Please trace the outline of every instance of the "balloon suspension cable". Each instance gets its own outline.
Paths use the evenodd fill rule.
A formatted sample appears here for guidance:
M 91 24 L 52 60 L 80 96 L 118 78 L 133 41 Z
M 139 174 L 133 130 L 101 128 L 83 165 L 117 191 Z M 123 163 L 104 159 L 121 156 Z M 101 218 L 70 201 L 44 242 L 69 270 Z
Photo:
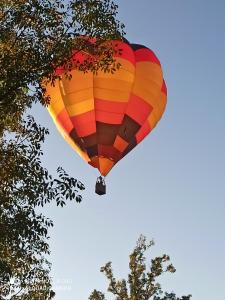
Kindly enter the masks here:
M 99 176 L 97 179 L 95 189 L 95 193 L 99 195 L 103 195 L 106 194 L 106 187 L 105 178 L 103 176 Z

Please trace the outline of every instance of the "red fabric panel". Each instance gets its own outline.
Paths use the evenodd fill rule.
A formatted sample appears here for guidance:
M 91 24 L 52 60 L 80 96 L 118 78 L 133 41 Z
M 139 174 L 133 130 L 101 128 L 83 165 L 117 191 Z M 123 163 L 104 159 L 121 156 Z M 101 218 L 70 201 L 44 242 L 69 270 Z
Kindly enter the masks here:
M 99 160 L 98 156 L 93 156 L 95 157 L 92 157 L 90 161 L 88 163 L 92 166 L 99 169 L 100 165 L 99 167 Z
M 98 156 L 103 156 L 107 158 L 111 158 L 115 161 L 119 160 L 120 158 L 122 153 L 116 149 L 112 146 L 106 145 L 98 145 Z
M 147 120 L 145 122 L 138 132 L 137 131 L 136 138 L 137 144 L 139 143 L 150 133 L 151 129 L 149 124 Z
M 131 47 L 126 43 L 124 43 L 120 41 L 112 41 L 112 44 L 118 52 L 119 48 L 120 49 L 122 50 L 121 54 L 117 53 L 114 56 L 115 58 L 118 57 L 125 59 L 129 61 L 134 65 L 135 65 L 135 58 L 134 53 Z
M 135 51 L 135 54 L 136 62 L 147 61 L 149 61 L 155 63 L 159 65 L 161 65 L 160 62 L 154 53 L 154 52 L 149 49 L 145 48 L 141 48 L 143 49 L 139 49 Z
M 120 114 L 107 112 L 101 111 L 96 111 L 95 115 L 96 117 L 96 121 L 103 122 L 101 123 L 114 124 L 121 124 L 123 119 L 124 114 Z
M 119 102 L 108 101 L 104 100 L 98 99 L 95 98 L 95 110 L 99 110 L 107 112 L 111 112 L 120 114 L 124 114 L 126 109 L 127 103 Z
M 90 59 L 91 57 L 92 56 L 84 52 L 76 50 L 74 50 L 73 49 L 71 58 L 70 60 L 75 62 L 78 61 L 82 64 L 83 62 L 84 64 L 84 60 L 88 58 Z M 96 38 L 91 38 L 87 36 L 81 35 L 78 37 L 81 39 L 87 40 L 89 43 L 94 44 L 96 42 Z M 61 66 L 57 68 L 56 67 L 55 74 L 59 76 L 65 72 L 65 67 L 63 66 Z
M 80 137 L 84 137 L 92 134 L 96 132 L 96 124 L 92 122 L 88 122 L 84 124 L 80 127 L 78 127 L 76 126 L 77 135 Z
M 131 94 L 131 98 L 130 99 L 127 107 L 126 114 L 127 115 L 137 122 L 138 124 L 142 125 L 145 121 L 149 115 L 152 110 L 152 106 L 139 97 L 133 94 Z
M 74 62 L 79 61 L 79 63 L 83 63 L 86 58 L 87 60 L 88 56 L 86 53 L 82 52 L 77 52 L 76 50 L 74 51 L 73 52 L 72 59 Z
M 167 89 L 164 79 L 163 82 L 161 90 L 163 93 L 167 95 Z
M 55 71 L 55 75 L 59 76 L 63 74 L 64 72 L 64 67 L 61 66 L 61 67 L 56 68 Z
M 84 60 L 88 58 L 88 55 L 86 53 L 82 52 L 77 52 L 76 50 L 72 51 L 74 52 L 71 59 L 69 60 L 72 62 L 76 63 L 76 61 L 79 61 L 80 64 L 84 63 Z M 56 67 L 55 74 L 59 76 L 60 75 L 61 75 L 66 71 L 65 69 L 65 65 L 61 66 L 57 68 Z M 90 55 L 89 58 L 90 60 Z
M 95 111 L 94 110 L 87 112 L 70 118 L 76 130 L 79 137 L 82 137 L 87 136 L 96 132 L 95 112 Z
M 67 109 L 63 109 L 57 116 L 57 121 L 67 133 L 70 133 L 73 128 L 73 125 L 70 119 L 66 110 Z

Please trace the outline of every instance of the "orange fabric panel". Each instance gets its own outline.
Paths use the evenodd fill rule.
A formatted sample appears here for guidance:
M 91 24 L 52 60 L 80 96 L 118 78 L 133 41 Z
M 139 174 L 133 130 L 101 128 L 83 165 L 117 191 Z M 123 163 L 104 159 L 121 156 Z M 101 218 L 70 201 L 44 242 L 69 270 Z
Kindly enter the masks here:
M 65 131 L 69 134 L 72 129 L 73 129 L 73 125 L 71 121 L 65 108 L 57 115 L 57 121 L 61 126 L 62 127 L 63 127 Z
M 94 93 L 94 97 L 97 98 L 103 99 L 111 101 L 120 102 L 128 102 L 129 98 L 129 93 L 130 92 L 126 91 L 110 90 L 98 88 L 95 88 Z
M 99 170 L 102 175 L 105 176 L 107 175 L 114 165 L 115 163 L 111 160 L 107 158 L 101 157 L 99 157 Z
M 63 97 L 64 104 L 65 106 L 70 105 L 75 105 L 73 104 L 78 103 L 89 99 L 93 99 L 93 89 L 91 86 L 90 88 L 83 90 L 68 94 L 64 94 Z M 63 94 L 63 91 L 62 92 Z
M 133 93 L 141 98 L 147 102 L 152 108 L 151 114 L 148 117 L 147 116 L 150 128 L 154 128 L 158 121 L 161 117 L 165 109 L 166 102 L 162 100 L 162 93 L 161 89 L 163 88 L 163 78 L 161 66 L 156 63 L 150 62 L 138 62 L 136 66 L 136 77 L 133 89 Z
M 143 79 L 140 78 L 135 81 L 135 82 L 133 90 L 133 94 L 143 99 L 153 107 L 157 106 L 158 96 L 160 92 L 160 88 L 153 82 L 149 82 Z
M 127 92 L 129 93 L 132 87 L 133 81 L 129 81 L 121 79 L 122 78 L 118 79 L 113 78 L 113 76 L 112 74 L 110 78 L 95 78 L 94 85 L 95 90 L 97 89 L 112 90 L 116 91 Z
M 65 74 L 64 76 L 63 74 L 62 77 L 61 83 L 62 83 L 65 94 L 69 94 L 78 92 L 86 89 L 93 88 L 93 74 L 90 72 L 84 73 L 81 71 L 76 70 L 72 70 L 71 73 L 72 76 L 71 79 L 66 78 Z M 67 102 L 65 98 L 66 104 Z
M 74 105 L 69 105 L 65 106 L 67 107 L 68 114 L 71 116 L 76 116 L 95 109 L 95 107 L 93 99 L 89 99 L 73 104 Z
M 118 135 L 117 136 L 113 145 L 114 147 L 115 148 L 121 152 L 122 152 L 127 148 L 128 144 L 127 142 Z
M 124 81 L 128 83 L 132 83 L 134 79 L 135 68 L 132 66 L 130 66 L 129 62 L 125 61 L 123 61 L 121 67 L 113 73 L 110 72 L 98 71 L 98 73 L 94 75 L 94 83 L 97 83 L 101 88 L 101 80 L 104 79 L 105 79 L 105 83 L 108 78 L 109 82 L 111 79 L 116 81 Z
M 45 86 L 46 90 L 46 96 L 50 96 L 50 103 L 47 107 L 48 110 L 50 114 L 53 118 L 57 118 L 56 117 L 64 108 L 65 107 L 64 104 L 61 94 L 59 85 L 59 81 L 57 80 L 54 85 L 51 85 L 51 83 L 49 83 Z
M 114 77 L 117 75 L 118 71 L 122 70 L 121 71 L 121 72 L 126 71 L 126 74 L 130 73 L 131 75 L 135 73 L 136 63 L 135 64 L 131 62 L 131 61 L 121 57 L 117 57 L 116 60 L 116 62 L 120 64 L 120 69 L 113 73 L 113 77 Z M 128 77 L 132 79 L 132 76 Z M 124 73 L 125 75 L 125 72 Z M 120 74 L 121 76 L 121 73 Z
M 153 110 L 152 112 L 148 118 L 148 122 L 150 127 L 153 129 L 156 125 L 158 121 L 158 119 L 154 113 Z
M 146 82 L 151 82 L 155 83 L 158 87 L 160 89 L 161 89 L 163 81 L 163 75 L 162 70 L 160 66 L 151 62 L 137 62 L 136 67 L 136 71 L 135 80 L 139 79 L 140 78 L 144 80 L 146 80 Z

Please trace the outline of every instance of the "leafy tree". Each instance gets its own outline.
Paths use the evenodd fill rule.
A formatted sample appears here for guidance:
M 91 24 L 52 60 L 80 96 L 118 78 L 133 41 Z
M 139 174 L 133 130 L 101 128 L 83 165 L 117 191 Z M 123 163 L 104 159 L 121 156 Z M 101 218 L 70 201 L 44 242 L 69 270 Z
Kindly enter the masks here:
M 50 80 L 54 84 L 55 77 L 53 69 L 63 64 L 68 68 L 68 75 L 71 68 L 69 61 L 73 48 L 77 51 L 84 51 L 90 54 L 83 63 L 76 62 L 74 67 L 85 72 L 89 70 L 95 72 L 99 69 L 106 71 L 114 70 L 119 67 L 113 59 L 113 54 L 116 50 L 110 43 L 110 39 L 120 39 L 123 34 L 123 25 L 116 19 L 117 13 L 117 7 L 112 0 L 64 0 L 2 0 L 0 4 L 0 61 L 1 65 L 0 74 L 0 299 L 44 299 L 51 299 L 54 293 L 51 289 L 51 280 L 49 276 L 50 264 L 46 258 L 50 251 L 48 244 L 48 229 L 53 225 L 52 221 L 45 217 L 37 208 L 55 200 L 57 205 L 64 206 L 67 199 L 79 202 L 83 199 L 80 193 L 84 188 L 84 184 L 75 179 L 70 177 L 62 168 L 58 168 L 58 178 L 53 178 L 42 165 L 41 160 L 42 151 L 41 146 L 48 131 L 38 125 L 32 117 L 24 118 L 27 109 L 38 102 L 46 106 L 49 100 L 45 98 L 42 86 L 43 80 Z M 94 45 L 86 38 L 80 38 L 81 35 L 97 39 Z
M 44 255 L 49 254 L 48 235 L 48 229 L 53 226 L 53 222 L 47 218 L 36 208 L 50 202 L 55 201 L 57 205 L 65 206 L 65 199 L 74 200 L 80 203 L 82 196 L 78 193 L 84 189 L 84 185 L 75 179 L 69 177 L 63 169 L 58 168 L 58 172 L 59 178 L 53 178 L 49 173 L 41 164 L 41 157 L 42 153 L 41 146 L 47 133 L 47 130 L 39 126 L 34 122 L 33 118 L 29 117 L 28 121 L 24 122 L 20 128 L 20 133 L 5 143 L 0 144 L 0 187 L 0 255 L 0 297 L 2 300 L 4 296 L 11 295 L 11 299 L 35 299 L 42 295 L 42 299 L 48 299 L 51 287 L 49 275 L 50 265 Z M 17 296 L 12 297 L 15 293 Z
M 20 122 L 23 115 L 27 108 L 31 107 L 32 103 L 39 102 L 45 105 L 47 100 L 43 96 L 43 90 L 41 84 L 44 78 L 54 80 L 54 69 L 61 64 L 66 62 L 71 55 L 73 49 L 90 53 L 90 58 L 85 60 L 83 63 L 76 62 L 75 67 L 84 71 L 90 70 L 95 72 L 99 69 L 108 70 L 112 68 L 115 69 L 116 64 L 112 57 L 113 53 L 116 51 L 108 41 L 112 39 L 120 39 L 123 32 L 124 26 L 116 19 L 117 11 L 117 7 L 112 0 L 72 0 L 68 1 L 56 0 L 6 0 L 1 2 L 0 11 L 0 62 L 1 66 L 0 73 L 0 110 L 1 114 L 0 123 L 0 135 L 5 128 L 15 130 L 15 126 Z M 96 38 L 96 42 L 94 46 L 88 39 L 80 38 L 80 35 Z M 68 64 L 68 70 L 72 67 Z M 93 60 L 93 55 L 97 58 Z
M 170 262 L 169 256 L 165 254 L 161 256 L 155 258 L 151 260 L 151 265 L 147 271 L 145 252 L 155 244 L 152 240 L 147 244 L 145 236 L 140 236 L 137 242 L 136 246 L 130 255 L 129 266 L 130 272 L 128 275 L 128 279 L 116 280 L 113 274 L 111 263 L 111 261 L 101 268 L 101 272 L 103 272 L 107 278 L 109 282 L 108 288 L 108 292 L 112 293 L 115 297 L 115 300 L 146 300 L 150 299 L 155 300 L 191 300 L 191 295 L 186 296 L 178 297 L 173 293 L 163 293 L 161 286 L 157 280 L 159 276 L 166 272 L 174 273 L 176 271 L 174 267 Z M 88 300 L 106 300 L 105 296 L 101 291 L 94 290 L 90 296 Z

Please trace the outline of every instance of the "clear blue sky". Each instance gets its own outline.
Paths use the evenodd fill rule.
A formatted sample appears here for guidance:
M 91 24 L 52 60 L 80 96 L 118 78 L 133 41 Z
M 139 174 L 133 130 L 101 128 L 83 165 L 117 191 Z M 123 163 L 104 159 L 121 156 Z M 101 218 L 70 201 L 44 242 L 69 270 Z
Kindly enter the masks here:
M 173 290 L 179 295 L 192 293 L 194 300 L 224 299 L 225 290 L 225 100 L 225 1 L 187 0 L 121 0 L 116 1 L 119 5 L 119 17 L 126 24 L 127 39 L 132 42 L 144 44 L 154 50 L 161 61 L 163 67 L 168 89 L 168 103 L 165 115 L 152 133 L 111 171 L 107 178 L 107 195 L 101 198 L 93 193 L 97 171 L 86 164 L 74 153 L 57 132 L 48 114 L 43 108 L 35 107 L 34 111 L 38 121 L 50 128 L 51 133 L 44 146 L 45 152 L 44 163 L 53 173 L 59 164 L 70 173 L 84 182 L 87 187 L 82 204 L 71 203 L 62 209 L 51 206 L 44 212 L 53 219 L 55 225 L 51 233 L 51 248 L 52 274 L 57 294 L 56 300 L 86 300 L 93 289 L 106 290 L 106 280 L 98 269 L 106 262 L 112 260 L 116 276 L 120 278 L 126 276 L 128 268 L 128 256 L 140 233 L 145 234 L 149 239 L 154 238 L 156 245 L 152 250 L 151 255 L 169 254 L 177 270 L 176 274 L 163 276 L 163 287 L 169 291 Z M 62 292 L 61 288 L 70 288 Z

